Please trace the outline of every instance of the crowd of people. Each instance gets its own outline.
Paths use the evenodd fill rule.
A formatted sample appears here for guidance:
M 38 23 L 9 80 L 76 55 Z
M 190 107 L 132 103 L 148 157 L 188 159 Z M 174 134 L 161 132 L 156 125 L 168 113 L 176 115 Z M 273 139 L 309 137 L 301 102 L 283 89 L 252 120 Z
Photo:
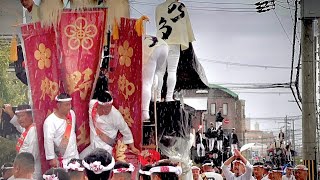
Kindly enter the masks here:
M 82 159 L 72 159 L 63 167 L 53 167 L 45 172 L 39 179 L 48 180 L 119 180 L 128 180 L 132 179 L 147 180 L 180 180 L 183 173 L 180 163 L 174 162 L 168 159 L 162 159 L 157 162 L 143 166 L 139 170 L 135 170 L 135 167 L 129 163 L 118 161 L 116 163 L 114 158 L 106 149 L 96 148 Z M 221 168 L 215 166 L 213 162 L 209 160 L 205 160 L 201 166 L 191 166 L 193 180 L 250 180 L 306 180 L 308 175 L 308 168 L 303 165 L 298 165 L 294 168 L 290 165 L 286 166 L 284 169 L 280 167 L 274 167 L 258 162 L 252 165 L 250 163 L 238 150 L 234 150 L 234 155 L 225 161 Z M 13 163 L 6 163 L 1 167 L 2 177 L 3 180 L 29 180 L 34 179 L 35 167 L 35 158 L 31 153 L 25 152 L 21 152 L 16 157 Z M 134 171 L 137 171 L 137 177 L 133 176 Z

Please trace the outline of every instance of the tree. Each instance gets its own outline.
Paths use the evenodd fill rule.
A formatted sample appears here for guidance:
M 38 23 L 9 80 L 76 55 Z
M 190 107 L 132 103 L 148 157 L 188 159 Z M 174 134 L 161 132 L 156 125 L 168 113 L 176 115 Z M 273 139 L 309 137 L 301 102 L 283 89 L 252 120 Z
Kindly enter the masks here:
M 0 104 L 1 106 L 6 103 L 10 103 L 14 106 L 16 106 L 20 104 L 26 104 L 28 103 L 27 92 L 28 87 L 19 81 L 16 77 L 14 73 L 15 72 L 8 72 L 9 68 L 10 60 L 9 62 L 10 50 L 10 45 L 8 44 L 0 44 Z

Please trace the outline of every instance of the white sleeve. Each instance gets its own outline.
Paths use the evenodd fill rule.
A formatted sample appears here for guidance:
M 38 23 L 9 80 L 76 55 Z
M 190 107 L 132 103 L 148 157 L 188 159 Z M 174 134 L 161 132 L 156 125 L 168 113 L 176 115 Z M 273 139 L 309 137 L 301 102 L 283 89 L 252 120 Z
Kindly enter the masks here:
M 118 128 L 120 132 L 123 136 L 123 143 L 126 144 L 130 144 L 134 142 L 131 130 L 130 129 L 124 119 L 120 112 L 118 112 L 117 125 Z
M 222 171 L 224 175 L 227 180 L 229 179 L 233 179 L 233 174 L 226 165 L 224 165 L 220 168 L 222 168 Z
M 70 110 L 71 115 L 72 119 L 72 124 L 74 128 L 77 128 L 76 125 L 76 116 L 74 111 L 72 110 Z M 76 130 L 77 129 L 75 129 L 75 130 Z
M 47 119 L 45 121 L 43 126 L 44 138 L 44 144 L 46 159 L 49 160 L 53 159 L 55 158 L 54 145 L 54 137 L 55 131 L 54 126 L 52 120 L 51 118 L 50 120 L 50 114 Z
M 12 119 L 11 118 L 10 122 L 14 127 L 15 125 L 15 127 L 17 130 L 18 131 L 21 133 L 25 130 L 23 127 L 22 128 L 18 122 L 18 118 L 15 114 Z
M 250 179 L 250 178 L 252 175 L 253 167 L 249 162 L 248 160 L 245 167 L 246 169 L 246 170 L 243 176 L 247 178 L 245 179 Z
M 37 128 L 33 127 L 29 130 L 28 135 L 28 147 L 27 152 L 31 153 L 35 158 L 38 157 L 38 151 L 39 153 L 38 146 L 38 141 L 36 129 Z

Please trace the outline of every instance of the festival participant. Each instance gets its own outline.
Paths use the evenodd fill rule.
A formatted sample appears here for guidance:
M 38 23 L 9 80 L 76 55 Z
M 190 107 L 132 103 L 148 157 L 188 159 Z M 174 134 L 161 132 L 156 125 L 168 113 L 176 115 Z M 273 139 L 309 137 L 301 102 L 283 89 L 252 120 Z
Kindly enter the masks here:
M 254 163 L 253 168 L 254 179 L 257 180 L 262 180 L 264 176 L 264 172 L 263 163 L 259 162 L 255 162 L 257 163 Z
M 203 144 L 203 139 L 201 130 L 200 127 L 196 133 L 196 141 L 197 153 L 198 157 L 202 157 L 205 156 L 205 148 Z
M 71 102 L 72 98 L 67 93 L 63 93 L 55 97 L 57 104 L 57 109 L 53 113 L 48 116 L 44 122 L 43 126 L 44 136 L 44 144 L 46 159 L 48 160 L 51 167 L 65 167 L 72 158 L 79 158 L 77 147 L 75 128 L 76 120 L 75 114 L 73 110 L 71 110 Z
M 209 151 L 212 151 L 216 142 L 217 138 L 217 132 L 215 127 L 214 126 L 213 122 L 210 123 L 210 129 L 209 127 L 206 133 L 206 137 L 209 139 Z
M 201 174 L 200 171 L 201 169 L 200 168 L 196 166 L 192 166 L 191 168 L 193 176 L 193 180 L 203 180 L 200 174 Z
M 98 99 L 91 99 L 89 106 L 89 115 L 90 123 L 89 121 L 90 129 L 90 139 L 91 143 L 89 148 L 93 149 L 98 148 L 102 148 L 107 150 L 111 155 L 114 143 L 119 130 L 123 137 L 123 143 L 128 145 L 133 154 L 139 154 L 139 150 L 134 146 L 134 140 L 131 131 L 122 116 L 120 112 L 112 105 L 113 99 L 111 95 L 108 91 L 104 91 L 103 93 L 99 94 Z
M 273 173 L 273 180 L 281 180 L 282 178 L 282 169 L 279 167 L 275 167 L 272 171 L 273 171 L 272 175 Z
M 168 73 L 167 84 L 167 88 L 166 101 L 174 101 L 173 96 L 174 90 L 176 83 L 176 74 L 180 56 L 180 48 L 183 50 L 188 49 L 190 43 L 195 40 L 187 9 L 184 4 L 175 0 L 166 0 L 166 2 L 159 4 L 156 8 L 155 16 L 157 28 L 157 37 L 163 39 L 169 46 L 169 53 L 167 58 L 167 62 L 161 67 L 158 79 L 163 79 L 166 69 Z M 158 97 L 162 96 L 161 95 L 161 91 L 163 84 L 160 83 L 164 81 L 159 81 L 158 90 Z
M 26 23 L 32 23 L 40 20 L 40 8 L 35 4 L 33 0 L 20 0 L 20 1 L 22 5 L 26 10 L 25 13 Z
M 71 159 L 67 166 L 65 168 L 68 172 L 70 179 L 71 180 L 85 180 L 84 169 L 83 165 L 82 164 L 82 160 L 78 159 Z
M 231 146 L 231 152 L 234 152 L 234 149 L 238 149 L 238 143 L 239 143 L 237 135 L 235 132 L 235 128 L 232 128 L 232 132 L 230 133 L 229 138 Z
M 103 149 L 99 148 L 97 148 L 85 157 L 82 163 L 85 168 L 85 174 L 88 180 L 108 180 L 114 167 L 115 163 L 115 161 L 111 154 L 107 151 Z
M 126 180 L 131 179 L 131 175 L 134 171 L 135 167 L 130 163 L 123 162 L 117 161 L 119 162 L 116 162 L 113 170 L 113 174 L 111 180 Z
M 250 180 L 251 178 L 252 171 L 253 167 L 252 166 L 241 154 L 236 148 L 234 151 L 234 155 L 231 157 L 226 161 L 224 163 L 222 167 L 222 171 L 226 178 L 226 180 L 235 180 L 233 179 L 242 180 Z M 239 164 L 242 163 L 245 165 L 245 173 L 241 175 L 239 174 L 241 173 L 239 168 Z M 233 174 L 228 168 L 228 166 L 234 161 L 235 161 L 233 164 L 233 170 L 232 168 Z M 239 158 L 241 160 L 236 160 Z
M 139 171 L 139 180 L 151 180 L 151 173 L 148 171 L 154 166 L 150 164 L 148 165 L 142 166 L 140 170 Z
M 308 168 L 304 165 L 298 165 L 294 168 L 295 172 L 295 179 L 298 180 L 307 180 L 308 178 Z
M 16 157 L 13 164 L 13 176 L 14 176 L 13 180 L 29 180 L 33 179 L 33 176 L 35 168 L 35 163 L 34 158 L 32 154 L 27 152 L 21 152 L 23 153 L 19 153 Z
M 203 180 L 208 179 L 223 180 L 223 178 L 220 174 L 216 173 L 214 169 L 213 170 L 214 163 L 209 160 L 205 160 L 202 165 L 202 170 L 203 172 L 201 176 Z
M 161 160 L 156 163 L 155 167 L 151 168 L 149 171 L 151 174 L 151 180 L 169 180 L 167 179 L 174 180 L 179 180 L 179 177 L 182 173 L 182 169 L 178 164 L 174 163 L 167 159 L 163 159 L 165 160 Z
M 147 35 L 146 35 L 143 41 L 143 57 L 142 76 L 143 80 L 142 87 L 142 120 L 145 121 L 150 120 L 149 111 L 150 100 L 153 99 L 154 89 L 157 88 L 157 84 L 161 83 L 162 85 L 163 81 L 163 78 L 158 79 L 157 77 L 159 76 L 160 71 L 160 67 L 162 67 L 166 62 L 166 61 L 168 54 L 168 45 L 162 39 L 155 37 Z M 161 97 L 160 95 L 158 98 L 157 96 L 157 101 L 160 101 Z
M 5 106 L 5 112 L 9 114 L 11 116 L 13 115 L 12 120 L 11 118 L 10 123 L 14 125 L 16 128 L 21 134 L 20 138 L 18 140 L 16 145 L 16 149 L 17 153 L 25 152 L 29 152 L 30 153 L 34 156 L 35 160 L 35 172 L 33 178 L 36 179 L 40 179 L 42 175 L 41 170 L 41 162 L 39 154 L 38 140 L 36 128 L 35 124 L 33 123 L 32 110 L 30 106 L 31 105 L 19 105 L 16 110 L 14 116 L 14 113 L 11 105 L 7 104 Z
M 288 167 L 287 165 L 285 169 L 286 174 L 282 176 L 282 180 L 295 180 L 295 178 L 292 172 L 293 168 L 289 163 Z
M 48 170 L 47 170 L 43 176 L 43 179 L 46 180 L 71 180 L 69 174 L 64 170 L 66 169 L 58 168 L 52 168 Z
M 14 179 L 13 178 L 13 164 L 11 163 L 6 163 L 1 166 L 1 170 L 2 180 Z

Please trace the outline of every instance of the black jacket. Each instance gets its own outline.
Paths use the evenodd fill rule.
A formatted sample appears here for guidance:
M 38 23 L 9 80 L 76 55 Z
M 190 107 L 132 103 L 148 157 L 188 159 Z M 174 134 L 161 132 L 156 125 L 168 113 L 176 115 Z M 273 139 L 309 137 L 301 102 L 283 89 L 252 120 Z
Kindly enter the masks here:
M 196 132 L 196 144 L 200 144 L 201 143 L 201 139 L 200 134 L 199 132 Z
M 206 133 L 206 137 L 209 138 L 216 138 L 217 136 L 217 130 L 216 130 L 213 128 L 208 128 L 207 132 Z
M 221 116 L 221 112 L 218 112 L 216 116 L 216 122 L 222 122 L 224 118 Z M 217 126 L 217 128 L 218 128 L 218 127 Z
M 217 140 L 223 140 L 224 136 L 223 135 L 223 130 L 222 129 L 218 129 L 217 132 Z
M 235 133 L 231 133 L 230 136 L 230 138 L 231 142 L 229 143 L 234 144 L 238 144 L 238 138 L 236 134 Z

